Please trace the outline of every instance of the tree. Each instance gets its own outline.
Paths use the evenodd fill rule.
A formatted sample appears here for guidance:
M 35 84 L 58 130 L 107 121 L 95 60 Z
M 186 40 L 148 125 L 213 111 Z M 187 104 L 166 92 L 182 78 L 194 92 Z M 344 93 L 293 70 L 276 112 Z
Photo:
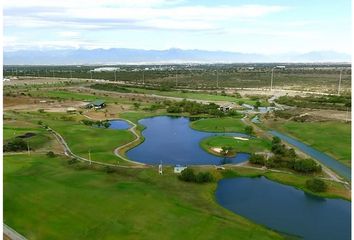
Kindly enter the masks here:
M 265 159 L 263 155 L 255 154 L 251 154 L 250 159 L 249 157 L 249 162 L 253 164 L 264 165 L 265 165 Z
M 225 157 L 230 153 L 231 150 L 232 152 L 232 147 L 226 146 L 228 147 L 222 147 L 222 149 L 220 153 Z
M 281 139 L 279 137 L 275 136 L 274 136 L 272 140 L 272 145 L 276 144 L 280 144 L 281 143 Z
M 261 106 L 261 102 L 260 101 L 256 101 L 255 106 L 254 104 L 255 109 L 257 109 Z
M 54 152 L 50 151 L 49 152 L 48 151 L 46 155 L 51 158 L 55 157 L 56 156 Z
M 209 172 L 199 172 L 196 176 L 196 182 L 199 183 L 204 183 L 213 182 L 214 180 L 214 179 L 213 175 Z
M 321 170 L 321 166 L 317 164 L 314 160 L 310 159 L 300 159 L 296 161 L 295 160 L 294 166 L 294 170 L 299 172 L 308 173 L 316 172 Z
M 327 184 L 322 180 L 317 178 L 313 178 L 306 181 L 306 187 L 310 190 L 314 192 L 325 192 L 327 189 Z
M 246 126 L 244 130 L 246 134 L 251 135 L 253 135 L 254 131 L 252 126 Z
M 194 182 L 196 181 L 196 177 L 193 169 L 189 168 L 184 169 L 181 173 L 181 175 L 179 175 L 179 179 L 187 182 Z
M 19 138 L 15 138 L 11 140 L 4 145 L 3 146 L 3 151 L 6 152 L 12 152 L 28 150 L 28 148 L 27 144 L 23 139 Z
M 134 105 L 135 109 L 139 109 L 141 105 L 142 104 L 136 102 L 132 105 Z

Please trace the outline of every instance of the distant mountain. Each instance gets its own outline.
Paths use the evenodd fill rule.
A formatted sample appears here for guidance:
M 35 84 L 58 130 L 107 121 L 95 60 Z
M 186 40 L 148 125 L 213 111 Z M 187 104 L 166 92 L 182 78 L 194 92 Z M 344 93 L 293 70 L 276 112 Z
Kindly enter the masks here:
M 118 48 L 110 49 L 95 49 L 91 50 L 83 49 L 53 50 L 45 50 L 47 51 L 36 50 L 4 51 L 4 65 L 61 65 L 84 64 L 117 64 L 140 63 L 221 63 L 276 62 L 351 62 L 351 56 L 347 54 L 326 51 L 322 52 L 311 52 L 304 54 L 263 55 L 259 54 L 244 53 L 220 51 L 190 50 L 175 49 L 161 50 L 146 50 Z

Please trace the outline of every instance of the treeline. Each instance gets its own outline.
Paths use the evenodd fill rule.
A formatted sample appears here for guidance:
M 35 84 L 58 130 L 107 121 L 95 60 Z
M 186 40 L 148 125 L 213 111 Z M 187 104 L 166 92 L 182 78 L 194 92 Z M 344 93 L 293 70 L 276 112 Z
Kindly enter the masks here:
M 249 160 L 250 163 L 268 167 L 269 168 L 285 168 L 294 170 L 301 173 L 311 173 L 320 172 L 322 169 L 321 165 L 317 164 L 314 160 L 310 159 L 303 159 L 298 157 L 293 148 L 287 148 L 281 141 L 279 137 L 273 137 L 271 150 L 273 154 L 273 156 L 267 159 L 262 155 L 256 154 L 252 154 Z
M 95 121 L 87 119 L 83 119 L 81 122 L 86 125 L 91 126 L 95 126 L 100 127 L 109 128 L 111 124 L 108 120 L 99 121 Z
M 184 99 L 183 101 L 175 102 L 170 101 L 166 101 L 164 102 L 167 106 L 167 112 L 170 113 L 188 113 L 192 115 L 205 114 L 207 114 L 218 117 L 229 116 L 239 116 L 240 114 L 239 112 L 233 111 L 224 112 L 220 110 L 219 109 L 220 106 L 214 103 L 204 104 L 192 101 L 188 101 Z
M 129 93 L 133 92 L 131 90 L 124 87 L 122 87 L 116 84 L 110 83 L 100 84 L 96 83 L 98 84 L 93 84 L 89 86 L 90 88 L 95 89 L 108 91 L 112 91 L 124 93 Z
M 340 96 L 331 95 L 329 96 L 322 96 L 318 97 L 314 96 L 306 97 L 295 96 L 295 97 L 286 96 L 282 96 L 277 99 L 276 100 L 277 103 L 286 105 L 290 106 L 294 106 L 304 108 L 324 109 L 345 110 L 351 107 L 351 96 L 346 95 Z

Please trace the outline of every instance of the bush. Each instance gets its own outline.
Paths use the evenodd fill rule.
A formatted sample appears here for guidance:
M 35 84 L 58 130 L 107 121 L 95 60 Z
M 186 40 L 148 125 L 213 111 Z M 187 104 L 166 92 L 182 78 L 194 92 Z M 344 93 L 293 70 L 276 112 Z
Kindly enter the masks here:
M 75 158 L 70 158 L 72 159 L 68 160 L 68 164 L 70 165 L 78 163 L 78 160 Z
M 183 181 L 190 182 L 194 182 L 196 181 L 196 177 L 193 169 L 189 168 L 184 169 L 181 173 L 181 175 L 179 175 L 179 179 Z
M 305 173 L 309 173 L 316 172 L 321 170 L 321 166 L 314 161 L 315 160 L 309 159 L 300 159 L 296 161 L 295 160 L 294 166 L 294 170 L 300 172 Z
M 246 134 L 251 135 L 254 133 L 253 127 L 251 126 L 246 126 L 244 130 Z
M 315 178 L 306 181 L 306 187 L 310 190 L 314 192 L 325 192 L 327 189 L 327 185 L 324 181 L 320 179 Z
M 113 167 L 109 166 L 105 166 L 104 168 L 105 172 L 109 174 L 112 173 L 116 172 L 116 169 Z
M 46 155 L 51 158 L 54 158 L 56 156 L 54 152 L 50 151 L 49 152 L 48 151 Z
M 28 150 L 28 146 L 26 142 L 23 139 L 19 138 L 15 138 L 11 140 L 4 145 L 3 146 L 3 151 L 6 152 L 10 152 L 23 151 Z
M 252 154 L 249 159 L 249 162 L 253 164 L 264 165 L 265 165 L 266 160 L 265 159 L 263 155 L 256 154 Z
M 200 172 L 197 174 L 195 174 L 193 169 L 187 168 L 185 169 L 184 169 L 178 177 L 181 180 L 187 182 L 206 183 L 215 181 L 213 175 L 209 172 Z
M 199 183 L 204 183 L 213 182 L 214 180 L 214 179 L 213 175 L 209 172 L 199 172 L 196 176 L 196 182 Z

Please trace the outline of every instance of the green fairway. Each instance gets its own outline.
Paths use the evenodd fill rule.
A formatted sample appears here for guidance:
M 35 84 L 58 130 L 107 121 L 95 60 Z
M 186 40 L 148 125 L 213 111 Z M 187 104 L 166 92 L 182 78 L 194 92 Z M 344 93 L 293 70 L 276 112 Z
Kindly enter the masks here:
M 64 138 L 73 153 L 85 158 L 89 158 L 89 152 L 93 161 L 104 162 L 114 164 L 130 164 L 114 155 L 114 149 L 135 139 L 135 136 L 130 131 L 126 130 L 108 129 L 85 125 L 80 122 L 81 116 L 71 116 L 67 114 L 51 113 L 40 113 L 34 112 L 32 113 L 22 113 L 15 116 L 20 119 L 31 119 L 34 123 L 40 120 L 57 132 Z
M 43 155 L 33 155 L 29 157 L 24 155 L 5 156 L 4 163 L 4 222 L 29 239 L 254 239 L 258 240 L 267 239 L 282 239 L 279 235 L 234 214 L 220 207 L 214 200 L 213 194 L 216 184 L 192 184 L 179 181 L 170 169 L 166 169 L 163 176 L 157 174 L 157 169 L 138 170 L 134 169 L 124 169 L 117 173 L 106 173 L 102 170 L 80 169 L 72 165 L 68 165 L 61 157 L 49 158 Z
M 207 119 L 203 119 L 192 122 L 191 121 L 190 127 L 194 129 L 199 131 L 214 132 L 239 132 L 243 133 L 246 125 L 242 122 L 240 118 L 209 118 Z
M 200 142 L 200 146 L 205 150 L 211 153 L 215 154 L 216 153 L 210 149 L 212 148 L 232 147 L 232 152 L 239 152 L 254 153 L 259 152 L 270 151 L 271 146 L 271 142 L 267 140 L 259 138 L 252 138 L 249 140 L 238 140 L 231 136 L 214 136 L 212 137 L 206 138 L 204 139 Z
M 282 124 L 275 125 L 277 129 L 290 135 L 310 145 L 311 146 L 332 156 L 339 161 L 343 163 L 348 166 L 351 166 L 351 125 L 346 123 L 338 122 L 303 122 L 305 123 L 289 121 Z
M 30 149 L 35 151 L 39 149 L 49 145 L 50 141 L 52 140 L 49 133 L 44 129 L 39 126 L 28 124 L 22 122 L 16 123 L 15 122 L 11 124 L 4 124 L 3 129 L 3 139 L 5 143 L 16 137 L 23 135 L 27 133 L 34 133 L 35 135 L 31 137 L 22 139 L 29 144 Z

